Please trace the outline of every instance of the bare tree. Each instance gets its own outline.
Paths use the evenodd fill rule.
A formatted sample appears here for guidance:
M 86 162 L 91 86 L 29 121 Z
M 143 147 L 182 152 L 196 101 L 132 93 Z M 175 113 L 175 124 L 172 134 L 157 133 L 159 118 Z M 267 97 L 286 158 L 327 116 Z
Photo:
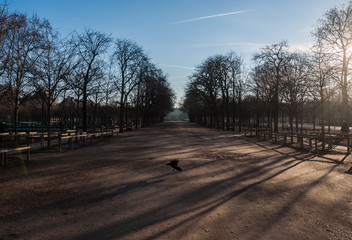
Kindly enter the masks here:
M 139 81 L 138 75 L 138 71 L 144 59 L 146 58 L 141 47 L 134 42 L 124 39 L 116 39 L 114 51 L 112 57 L 112 61 L 116 64 L 115 85 L 120 95 L 120 103 L 119 126 L 119 131 L 123 132 L 124 127 L 125 123 L 125 109 L 126 111 L 128 97 L 134 88 L 138 85 Z
M 205 102 L 206 110 L 205 108 L 206 114 L 206 124 L 212 127 L 219 127 L 218 110 L 218 102 L 217 102 L 220 92 L 219 93 L 220 86 L 218 80 L 215 75 L 214 67 L 215 67 L 214 63 L 211 57 L 208 57 L 201 65 L 197 66 L 196 71 L 191 77 L 191 84 L 195 85 L 194 87 L 198 89 L 198 90 Z
M 284 73 L 282 79 L 282 85 L 281 89 L 283 100 L 288 111 L 290 127 L 291 134 L 293 134 L 293 120 L 295 117 L 296 127 L 296 133 L 298 130 L 298 115 L 299 107 L 303 108 L 302 107 L 307 95 L 309 89 L 310 63 L 307 55 L 298 53 L 291 53 L 289 59 L 287 63 L 284 67 Z
M 6 50 L 8 46 L 9 28 L 10 27 L 9 20 L 9 16 L 6 3 L 2 6 L 0 6 L 0 76 L 3 74 L 7 66 L 10 52 Z M 0 95 L 0 100 L 3 95 L 1 93 Z
M 272 106 L 274 122 L 274 132 L 278 133 L 278 127 L 279 105 L 279 95 L 280 85 L 282 81 L 284 67 L 288 60 L 287 56 L 288 54 L 287 50 L 288 46 L 286 40 L 278 44 L 274 44 L 270 46 L 267 46 L 262 49 L 260 53 L 259 53 L 254 56 L 254 60 L 259 64 L 264 64 L 271 71 L 265 71 L 269 74 L 267 77 L 272 79 L 273 86 L 273 93 Z
M 78 60 L 81 64 L 82 76 L 82 97 L 83 131 L 87 131 L 87 102 L 89 93 L 89 89 L 93 84 L 96 81 L 102 77 L 103 62 L 101 58 L 108 49 L 110 45 L 111 40 L 110 36 L 100 32 L 89 29 L 86 29 L 84 32 L 76 37 L 76 46 L 78 54 Z
M 8 35 L 8 17 L 7 6 L 5 5 L 0 7 L 0 76 L 3 74 L 8 62 L 8 61 L 6 57 L 7 55 L 5 49 L 5 45 L 6 40 L 5 40 Z M 6 92 L 3 84 L 0 84 L 0 102 L 3 97 L 4 97 Z M 0 117 L 0 123 L 1 121 L 1 115 Z
M 275 86 L 277 85 L 276 79 L 272 77 L 273 75 L 274 70 L 273 70 L 271 65 L 269 64 L 263 63 L 265 64 L 260 64 L 256 65 L 253 71 L 253 76 L 255 84 L 255 91 L 258 97 L 259 98 L 260 98 L 263 103 L 265 112 L 266 112 L 267 122 L 270 129 L 270 131 L 272 131 L 272 127 L 273 111 L 275 104 L 277 93 L 276 95 L 276 90 Z
M 145 126 L 159 122 L 163 121 L 163 119 L 166 115 L 173 107 L 174 103 L 175 96 L 167 81 L 167 77 L 161 70 L 156 68 L 153 64 L 149 64 L 149 71 L 144 75 L 143 80 L 140 84 L 139 94 L 141 105 L 143 124 Z
M 55 103 L 60 95 L 66 88 L 65 80 L 67 80 L 71 73 L 74 67 L 74 64 L 72 60 L 73 53 L 69 46 L 59 39 L 58 33 L 51 28 L 49 22 L 45 21 L 43 25 L 42 34 L 43 38 L 42 43 L 43 51 L 40 57 L 36 61 L 32 72 L 33 74 L 31 83 L 36 87 L 37 91 L 42 93 L 46 96 L 43 96 L 47 112 L 48 147 L 50 150 L 51 145 L 50 139 L 51 131 L 52 109 L 53 104 Z
M 347 2 L 349 3 L 340 6 L 339 8 L 335 7 L 329 10 L 325 13 L 324 18 L 318 21 L 318 25 L 314 32 L 312 33 L 316 38 L 324 47 L 326 52 L 334 53 L 339 56 L 340 66 L 340 80 L 339 82 L 342 95 L 342 104 L 344 109 L 342 113 L 342 119 L 346 121 L 350 125 L 350 119 L 348 99 L 349 74 L 349 67 L 351 62 L 352 54 L 352 1 Z
M 80 107 L 82 100 L 83 90 L 84 80 L 83 76 L 84 70 L 84 65 L 79 62 L 78 63 L 76 67 L 75 67 L 71 73 L 71 77 L 70 77 L 66 79 L 66 83 L 69 87 L 69 91 L 76 97 L 74 98 L 75 104 L 75 115 L 74 120 L 75 118 L 75 124 L 76 134 L 77 134 L 79 129 L 80 115 Z
M 242 131 L 242 127 L 244 122 L 243 100 L 247 91 L 247 84 L 249 76 L 249 74 L 243 69 L 241 69 L 239 74 L 236 80 L 235 91 L 234 89 L 235 95 L 235 103 L 237 99 L 238 119 L 239 119 L 238 124 L 238 128 L 240 132 Z
M 262 80 L 266 78 L 263 75 L 263 71 L 262 66 L 255 66 L 252 70 L 250 74 L 251 78 L 251 80 L 249 84 L 249 88 L 252 93 L 255 97 L 255 101 L 256 107 L 255 106 L 256 118 L 256 134 L 257 136 L 260 125 L 260 117 L 265 114 L 260 114 L 265 111 L 264 110 L 266 106 L 267 101 L 266 100 L 271 98 L 266 98 L 266 91 L 262 91 L 267 89 L 263 89 L 264 85 Z
M 144 94 L 147 87 L 148 80 L 154 76 L 156 76 L 158 71 L 155 65 L 153 63 L 152 64 L 148 58 L 145 58 L 142 62 L 139 68 L 138 77 L 139 79 L 137 87 L 135 91 L 135 112 L 136 110 L 135 117 L 135 127 L 137 130 L 139 126 L 142 125 L 142 106 Z
M 331 95 L 335 92 L 336 88 L 333 84 L 335 82 L 337 70 L 333 64 L 334 57 L 331 53 L 327 53 L 324 49 L 324 47 L 319 40 L 312 48 L 311 65 L 311 79 L 310 90 L 307 95 L 316 103 L 313 107 L 319 112 L 320 119 L 320 123 L 322 134 L 323 140 L 325 133 L 325 116 L 327 107 L 326 102 L 330 99 Z M 325 147 L 323 143 L 323 149 Z
M 236 91 L 236 88 L 240 85 L 241 81 L 241 75 L 243 62 L 242 58 L 237 55 L 236 53 L 232 52 L 231 51 L 228 55 L 229 67 L 230 86 L 230 90 L 233 92 L 229 95 L 231 95 L 232 109 L 232 123 L 234 130 L 235 128 L 235 124 L 237 115 L 236 112 L 236 96 L 238 96 L 238 91 Z
M 108 67 L 108 73 L 106 74 L 104 79 L 101 85 L 101 90 L 103 97 L 102 101 L 103 101 L 104 106 L 103 107 L 103 114 L 104 124 L 107 130 L 108 125 L 112 124 L 112 114 L 110 110 L 109 112 L 109 104 L 113 103 L 115 95 L 117 95 L 115 93 L 114 82 L 115 78 L 113 70 L 113 63 L 114 62 L 110 61 Z
M 233 126 L 235 126 L 235 122 L 238 115 L 239 122 L 242 123 L 243 119 L 241 106 L 245 88 L 244 80 L 242 75 L 243 71 L 242 66 L 242 59 L 233 52 L 231 52 L 225 55 L 216 55 L 209 57 L 198 66 L 195 73 L 191 75 L 190 80 L 186 89 L 186 96 L 183 104 L 183 108 L 188 110 L 191 120 L 213 127 L 219 127 L 219 116 L 221 117 L 222 127 L 228 129 L 230 128 L 231 109 L 232 110 Z
M 41 29 L 45 25 L 45 21 L 40 20 L 38 17 L 34 16 L 30 18 L 23 14 L 15 13 L 9 16 L 8 25 L 9 23 L 8 32 L 8 36 L 6 40 L 6 64 L 4 65 L 4 74 L 2 75 L 2 79 L 7 89 L 6 94 L 7 101 L 12 109 L 14 118 L 14 130 L 17 134 L 18 126 L 18 113 L 21 105 L 29 92 L 28 88 L 31 86 L 28 83 L 29 77 L 36 61 L 43 51 L 42 46 L 42 40 Z
M 93 132 L 96 132 L 97 118 L 97 113 L 98 107 L 103 100 L 104 100 L 106 96 L 103 94 L 104 92 L 103 84 L 105 84 L 107 83 L 103 81 L 103 79 L 98 80 L 100 81 L 96 81 L 92 89 L 91 90 L 91 96 L 93 107 L 93 117 L 92 122 L 93 128 Z

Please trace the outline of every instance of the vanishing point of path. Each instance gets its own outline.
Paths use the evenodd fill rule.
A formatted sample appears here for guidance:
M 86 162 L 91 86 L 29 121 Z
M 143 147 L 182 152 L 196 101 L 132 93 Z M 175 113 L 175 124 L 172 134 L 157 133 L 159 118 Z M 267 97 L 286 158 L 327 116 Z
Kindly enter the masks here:
M 345 157 L 341 155 L 329 155 L 319 156 L 298 152 L 293 149 L 245 137 L 235 133 L 203 128 L 190 123 L 169 122 L 157 125 L 153 127 L 123 134 L 108 140 L 61 153 L 51 152 L 32 154 L 32 161 L 25 166 L 13 165 L 8 168 L 0 170 L 0 239 L 195 239 L 352 239 L 352 175 L 346 173 L 351 163 L 350 157 L 345 158 L 342 165 L 338 162 Z M 183 172 L 173 172 L 171 168 L 164 164 L 173 159 L 178 159 Z

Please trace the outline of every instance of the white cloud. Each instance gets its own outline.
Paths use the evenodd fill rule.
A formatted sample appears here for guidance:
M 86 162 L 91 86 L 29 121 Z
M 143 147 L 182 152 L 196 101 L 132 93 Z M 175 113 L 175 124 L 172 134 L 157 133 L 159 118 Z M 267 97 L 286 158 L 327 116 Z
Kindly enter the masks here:
M 171 24 L 179 24 L 189 22 L 201 20 L 212 18 L 220 17 L 225 16 L 237 14 L 248 12 L 251 10 L 242 10 L 244 11 L 240 11 L 225 13 L 219 14 L 207 16 L 201 17 L 185 20 L 179 21 Z

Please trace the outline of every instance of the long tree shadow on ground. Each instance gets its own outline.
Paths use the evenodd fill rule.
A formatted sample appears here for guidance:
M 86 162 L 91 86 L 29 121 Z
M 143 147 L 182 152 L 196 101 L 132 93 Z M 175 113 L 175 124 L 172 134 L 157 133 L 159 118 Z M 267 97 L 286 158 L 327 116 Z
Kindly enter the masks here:
M 267 164 L 240 174 L 237 174 L 230 178 L 212 182 L 191 191 L 184 193 L 171 203 L 163 204 L 162 202 L 158 207 L 149 210 L 140 215 L 121 221 L 115 222 L 98 230 L 79 236 L 78 239 L 96 238 L 105 239 L 109 239 L 119 237 L 123 237 L 138 231 L 171 219 L 180 217 L 184 218 L 176 224 L 164 229 L 160 232 L 150 236 L 145 239 L 154 239 L 161 237 L 169 232 L 181 227 L 194 220 L 201 219 L 207 214 L 237 197 L 258 186 L 298 166 L 307 161 L 297 159 L 287 161 L 287 157 L 283 157 L 278 160 L 267 163 Z M 306 186 L 286 205 L 282 207 L 277 216 L 269 222 L 261 227 L 262 233 L 268 230 L 283 216 L 285 211 L 288 211 L 291 207 L 290 202 L 292 205 L 301 198 L 317 184 L 323 180 L 328 174 L 334 170 L 336 165 L 331 167 L 328 171 L 319 178 Z M 223 189 L 229 189 L 232 185 L 242 186 L 231 192 L 226 194 L 221 193 Z M 249 180 L 255 181 L 249 184 L 244 183 Z M 272 167 L 269 166 L 280 163 L 280 165 Z M 193 213 L 190 217 L 188 213 Z M 273 171 L 274 173 L 266 174 Z M 168 211 L 167 215 L 163 214 Z M 257 180 L 259 178 L 263 179 Z
M 51 221 L 38 223 L 35 227 L 25 230 L 24 234 L 35 236 L 37 231 L 51 231 L 55 232 L 77 226 L 96 221 L 97 226 L 75 234 L 68 234 L 66 239 L 114 239 L 135 237 L 135 233 L 143 232 L 143 235 L 136 235 L 141 239 L 165 239 L 176 232 L 190 233 L 194 231 L 202 221 L 220 209 L 226 209 L 221 225 L 231 224 L 234 218 L 240 219 L 234 225 L 241 225 L 240 218 L 246 214 L 246 208 L 260 206 L 257 214 L 264 215 L 268 214 L 265 222 L 253 222 L 251 231 L 240 228 L 235 233 L 255 239 L 269 232 L 283 220 L 300 202 L 304 201 L 311 192 L 320 191 L 322 182 L 326 183 L 339 164 L 332 159 L 315 159 L 315 155 L 293 151 L 285 152 L 283 147 L 265 143 L 250 143 L 229 133 L 219 135 L 218 131 L 190 128 L 191 132 L 180 131 L 173 124 L 174 132 L 160 138 L 153 133 L 153 128 L 139 134 L 125 135 L 121 141 L 99 149 L 105 154 L 104 160 L 99 159 L 99 153 L 92 149 L 89 162 L 82 160 L 79 150 L 68 155 L 73 157 L 54 166 L 44 161 L 38 163 L 43 169 L 33 169 L 34 173 L 42 177 L 43 182 L 51 178 L 51 173 L 64 186 L 66 177 L 75 176 L 69 180 L 76 180 L 84 189 L 65 189 L 70 193 L 78 191 L 69 197 L 39 202 L 37 206 L 4 216 L 0 220 L 10 220 L 14 222 L 37 217 L 38 213 L 50 209 L 49 214 L 55 215 L 57 211 L 66 214 Z M 312 201 L 309 206 L 301 206 L 305 209 L 316 205 L 321 207 L 323 211 L 311 213 L 315 217 L 325 217 L 330 219 L 328 215 L 334 216 L 333 209 L 350 209 L 345 201 L 336 200 L 329 205 L 320 203 L 318 199 Z M 181 157 L 183 173 L 174 173 L 164 165 L 177 152 Z M 125 150 L 126 146 L 134 142 L 138 151 Z M 279 204 L 272 209 L 269 202 L 274 199 L 280 199 Z M 324 184 L 325 191 L 333 191 L 334 186 Z M 319 236 L 318 230 L 312 229 L 312 234 Z M 90 182 L 91 175 L 99 180 Z M 24 181 L 32 176 L 23 177 Z M 182 156 L 190 156 L 183 160 Z M 141 145 L 146 141 L 146 146 Z

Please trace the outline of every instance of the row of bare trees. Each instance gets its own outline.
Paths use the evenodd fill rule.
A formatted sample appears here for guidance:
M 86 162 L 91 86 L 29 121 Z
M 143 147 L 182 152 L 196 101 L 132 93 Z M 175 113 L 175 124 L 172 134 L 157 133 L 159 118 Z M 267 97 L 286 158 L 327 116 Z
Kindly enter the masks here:
M 242 59 L 234 53 L 231 52 L 226 55 L 216 55 L 208 58 L 196 68 L 196 72 L 191 76 L 186 91 L 186 96 L 183 105 L 189 115 L 190 121 L 195 121 L 201 124 L 208 125 L 212 127 L 217 127 L 221 125 L 228 128 L 230 127 L 230 116 L 233 122 L 236 118 L 236 112 L 240 113 L 240 104 L 242 100 L 243 84 L 243 78 L 241 77 L 242 67 Z M 234 103 L 240 103 L 237 105 Z
M 272 131 L 278 132 L 280 119 L 282 124 L 288 119 L 288 123 L 291 133 L 299 130 L 299 123 L 310 120 L 314 129 L 317 119 L 324 135 L 325 125 L 333 123 L 340 124 L 344 121 L 348 126 L 350 122 L 350 112 L 349 107 L 351 77 L 350 70 L 352 54 L 352 1 L 346 4 L 330 9 L 318 23 L 312 34 L 315 39 L 315 44 L 310 50 L 305 52 L 292 50 L 285 41 L 263 47 L 253 58 L 253 67 L 245 72 L 241 59 L 234 52 L 224 55 L 217 55 L 209 57 L 197 67 L 186 88 L 186 94 L 183 106 L 189 114 L 191 120 L 213 127 L 219 127 L 229 129 L 237 126 L 240 130 L 244 123 L 258 126 L 265 121 Z
M 34 16 L 30 17 L 21 13 L 8 13 L 6 6 L 2 6 L 0 14 L 0 110 L 0 119 L 6 115 L 6 108 L 12 112 L 11 117 L 15 132 L 18 132 L 19 114 L 24 107 L 30 108 L 28 102 L 41 108 L 42 124 L 46 126 L 50 135 L 53 112 L 63 121 L 70 115 L 71 122 L 74 118 L 77 130 L 80 126 L 85 132 L 90 128 L 96 128 L 97 123 L 108 125 L 107 114 L 102 109 L 115 111 L 114 115 L 118 118 L 117 123 L 122 133 L 125 125 L 133 118 L 136 125 L 146 125 L 162 120 L 166 113 L 172 108 L 174 100 L 174 94 L 167 81 L 166 75 L 152 63 L 150 59 L 142 48 L 134 42 L 126 39 L 113 39 L 110 35 L 91 29 L 85 29 L 82 33 L 75 32 L 64 38 L 60 37 L 47 20 Z M 67 103 L 73 99 L 76 106 L 74 115 L 67 113 Z

